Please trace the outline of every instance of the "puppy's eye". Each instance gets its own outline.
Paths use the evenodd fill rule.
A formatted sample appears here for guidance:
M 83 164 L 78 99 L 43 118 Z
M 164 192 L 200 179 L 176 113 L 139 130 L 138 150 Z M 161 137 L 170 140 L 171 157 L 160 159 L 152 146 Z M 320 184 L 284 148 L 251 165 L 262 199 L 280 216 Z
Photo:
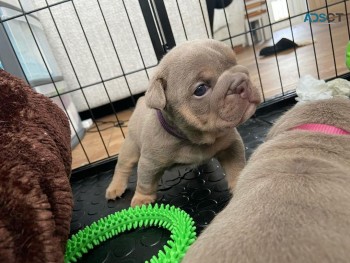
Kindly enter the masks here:
M 204 95 L 205 95 L 209 88 L 209 87 L 204 84 L 202 84 L 198 86 L 194 92 L 194 95 L 198 97 L 200 97 Z

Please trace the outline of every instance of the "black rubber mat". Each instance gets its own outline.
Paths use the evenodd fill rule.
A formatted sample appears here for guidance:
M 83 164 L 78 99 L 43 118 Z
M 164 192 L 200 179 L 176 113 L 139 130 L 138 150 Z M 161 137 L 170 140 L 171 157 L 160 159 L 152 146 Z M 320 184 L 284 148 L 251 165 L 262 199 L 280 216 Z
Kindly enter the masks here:
M 165 172 L 159 185 L 157 203 L 171 204 L 181 208 L 190 214 L 195 221 L 198 235 L 215 216 L 219 212 L 224 208 L 231 197 L 227 185 L 224 174 L 220 165 L 214 158 L 207 163 L 195 169 L 190 169 L 185 166 L 176 167 Z M 109 214 L 128 208 L 136 185 L 136 169 L 130 178 L 128 188 L 122 198 L 107 202 L 104 196 L 105 190 L 113 175 L 113 170 L 106 171 L 84 178 L 72 179 L 72 186 L 75 202 L 71 227 L 71 235 L 86 226 Z M 117 262 L 130 263 L 143 262 L 150 259 L 154 255 L 164 246 L 169 238 L 169 232 L 163 229 L 153 228 L 147 228 L 124 233 L 107 241 L 89 252 L 78 262 L 91 263 L 103 262 L 108 263 Z M 251 119 L 238 128 L 246 147 L 247 159 L 251 155 L 255 148 L 263 142 L 267 132 L 278 117 L 291 106 L 286 106 Z

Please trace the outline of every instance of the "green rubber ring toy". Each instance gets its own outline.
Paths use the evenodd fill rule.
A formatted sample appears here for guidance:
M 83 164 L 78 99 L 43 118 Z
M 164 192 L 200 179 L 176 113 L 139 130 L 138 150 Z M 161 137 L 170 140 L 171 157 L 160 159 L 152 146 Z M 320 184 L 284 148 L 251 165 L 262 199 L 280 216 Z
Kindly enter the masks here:
M 149 227 L 154 226 L 166 228 L 171 232 L 170 239 L 160 252 L 159 250 L 158 256 L 154 256 L 150 259 L 149 263 L 164 262 L 180 262 L 190 246 L 196 240 L 196 233 L 193 219 L 184 211 L 173 206 L 156 204 L 153 206 L 151 205 L 126 209 L 117 212 L 99 220 L 91 225 L 86 227 L 78 232 L 69 239 L 67 243 L 64 263 L 76 262 L 82 255 L 101 243 L 115 236 L 128 230 L 135 229 L 141 227 Z

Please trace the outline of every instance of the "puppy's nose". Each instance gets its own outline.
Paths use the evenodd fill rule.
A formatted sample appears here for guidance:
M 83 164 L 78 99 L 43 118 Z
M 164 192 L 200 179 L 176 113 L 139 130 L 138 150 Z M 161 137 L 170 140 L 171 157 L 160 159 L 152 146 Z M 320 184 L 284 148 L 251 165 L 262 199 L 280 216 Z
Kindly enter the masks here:
M 240 97 L 244 99 L 248 99 L 250 95 L 250 89 L 248 84 L 248 80 L 244 77 L 240 76 L 235 76 L 235 78 L 233 82 L 231 84 L 227 92 L 227 95 L 240 95 Z
M 237 94 L 241 96 L 241 98 L 246 99 L 249 97 L 249 89 L 247 83 L 247 81 L 243 81 L 243 82 L 239 84 L 239 85 L 234 88 L 233 93 L 233 94 Z

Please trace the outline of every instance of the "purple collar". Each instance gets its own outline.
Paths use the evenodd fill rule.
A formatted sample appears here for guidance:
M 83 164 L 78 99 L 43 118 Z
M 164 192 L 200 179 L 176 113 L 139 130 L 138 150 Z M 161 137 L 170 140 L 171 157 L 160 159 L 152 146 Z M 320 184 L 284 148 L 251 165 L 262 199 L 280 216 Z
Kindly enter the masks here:
M 180 132 L 174 127 L 169 124 L 165 119 L 161 111 L 162 110 L 157 109 L 157 116 L 160 123 L 163 128 L 170 134 L 179 139 L 183 139 L 186 140 L 187 138 Z

